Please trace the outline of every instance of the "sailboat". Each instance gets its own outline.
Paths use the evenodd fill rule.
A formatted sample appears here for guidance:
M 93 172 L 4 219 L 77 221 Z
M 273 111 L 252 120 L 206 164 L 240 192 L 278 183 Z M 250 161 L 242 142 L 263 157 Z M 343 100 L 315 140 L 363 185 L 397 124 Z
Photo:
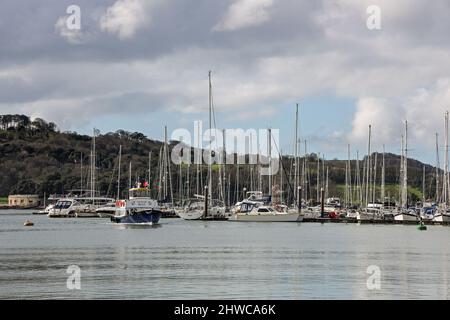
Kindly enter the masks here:
M 89 218 L 98 218 L 97 208 L 102 207 L 109 203 L 114 202 L 114 199 L 97 195 L 96 184 L 96 161 L 95 140 L 98 130 L 94 129 L 93 134 L 91 155 L 90 174 L 90 195 L 83 194 L 83 189 L 79 190 L 73 190 L 67 195 L 59 199 L 53 207 L 49 208 L 47 216 L 52 218 L 57 217 L 66 217 Z M 83 180 L 82 175 L 80 180 Z
M 179 217 L 186 220 L 227 220 L 228 218 L 225 206 L 219 201 L 213 199 L 212 180 L 212 161 L 209 161 L 208 166 L 208 184 L 205 188 L 205 195 L 196 194 L 193 199 L 191 199 L 185 207 L 176 211 Z M 209 132 L 210 136 L 209 151 L 209 155 L 212 156 L 212 141 L 211 137 L 213 108 L 211 76 L 211 72 L 210 70 L 208 75 L 209 85 Z
M 299 222 L 304 218 L 300 214 L 300 207 L 301 203 L 298 203 L 298 209 L 295 211 L 289 210 L 287 206 L 283 205 L 272 205 L 272 191 L 273 191 L 271 175 L 272 171 L 271 142 L 271 129 L 268 129 L 268 144 L 269 166 L 269 195 L 270 203 L 267 204 L 262 202 L 248 199 L 241 202 L 235 209 L 229 221 L 256 222 Z
M 445 115 L 445 158 L 444 171 L 444 175 L 442 183 L 443 187 L 442 186 L 443 192 L 442 203 L 439 207 L 435 215 L 434 216 L 432 221 L 450 223 L 450 211 L 448 206 L 449 188 L 448 165 L 448 126 L 449 112 L 447 111 Z
M 406 120 L 405 125 L 405 135 L 404 140 L 405 138 L 404 150 L 402 150 L 402 154 L 401 165 L 402 168 L 401 173 L 402 182 L 401 189 L 401 203 L 400 207 L 398 211 L 394 213 L 394 217 L 395 221 L 417 221 L 418 219 L 416 212 L 408 209 L 408 200 L 407 196 L 408 178 L 407 169 L 408 167 L 407 162 L 408 156 L 407 158 L 408 144 L 408 124 Z

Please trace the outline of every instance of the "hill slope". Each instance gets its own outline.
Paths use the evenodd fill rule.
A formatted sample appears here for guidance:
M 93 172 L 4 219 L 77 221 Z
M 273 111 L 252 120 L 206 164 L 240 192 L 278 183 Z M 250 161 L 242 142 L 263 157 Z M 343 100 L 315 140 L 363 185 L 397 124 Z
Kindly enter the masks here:
M 64 193 L 72 189 L 86 188 L 88 179 L 88 168 L 92 138 L 72 132 L 59 132 L 55 124 L 39 119 L 32 120 L 25 115 L 1 115 L 0 120 L 0 198 L 12 194 L 39 194 Z M 148 138 L 139 132 L 132 133 L 119 130 L 113 133 L 100 134 L 96 139 L 96 147 L 98 186 L 100 193 L 115 197 L 117 188 L 117 162 L 119 146 L 122 145 L 121 189 L 125 190 L 128 185 L 128 164 L 132 161 L 133 181 L 138 177 L 148 177 L 148 162 L 149 152 L 152 152 L 151 175 L 152 185 L 155 189 L 158 182 L 158 158 L 162 143 Z M 342 196 L 344 188 L 346 160 L 331 160 L 324 163 L 329 169 L 329 195 Z M 257 180 L 248 167 L 240 166 L 239 186 L 236 186 L 236 165 L 227 165 L 226 169 L 231 193 L 230 202 L 242 196 L 235 193 L 245 187 L 250 190 L 250 179 Z M 400 157 L 393 154 L 386 154 L 386 182 L 393 197 L 397 198 L 400 162 Z M 412 199 L 421 197 L 423 163 L 411 158 L 408 162 L 409 181 Z M 310 193 L 311 199 L 316 197 L 316 179 L 317 157 L 312 153 L 308 159 L 308 169 L 311 188 Z M 434 195 L 435 184 L 433 167 L 426 164 L 426 190 L 428 196 Z M 172 165 L 172 182 L 175 198 L 179 197 L 179 167 Z M 195 169 L 189 170 L 191 184 L 190 195 L 196 192 Z M 286 169 L 286 177 L 290 175 L 292 158 L 283 157 L 283 162 Z M 381 154 L 378 154 L 377 182 L 380 178 Z M 184 167 L 182 185 L 186 186 L 188 169 Z M 284 191 L 289 189 L 285 178 L 284 180 Z M 81 161 L 83 161 L 83 179 L 81 179 Z M 357 161 L 350 161 L 353 171 Z M 204 181 L 207 174 L 204 167 L 202 174 Z M 280 177 L 274 177 L 274 183 L 279 183 Z M 360 163 L 362 180 L 363 160 Z M 183 186 L 183 194 L 188 193 Z M 353 181 L 355 173 L 352 171 Z

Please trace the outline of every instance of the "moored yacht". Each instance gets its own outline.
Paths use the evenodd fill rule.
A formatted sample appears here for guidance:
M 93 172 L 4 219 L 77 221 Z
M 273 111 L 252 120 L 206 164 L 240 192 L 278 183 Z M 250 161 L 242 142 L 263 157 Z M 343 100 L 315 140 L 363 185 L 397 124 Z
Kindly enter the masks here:
M 115 214 L 116 209 L 115 202 L 110 202 L 106 204 L 105 205 L 98 208 L 95 211 L 98 217 L 103 218 L 109 218 Z
M 150 197 L 150 190 L 147 188 L 131 188 L 129 191 L 129 199 L 116 201 L 116 208 L 115 215 L 111 216 L 111 221 L 116 223 L 125 224 L 146 224 L 150 225 L 157 224 L 161 216 L 161 211 L 159 207 L 158 202 Z
M 437 210 L 432 219 L 432 221 L 437 222 L 450 223 L 450 208 L 441 208 Z
M 221 205 L 218 201 L 212 200 L 214 201 L 209 200 L 208 207 L 205 213 L 205 196 L 199 195 L 195 195 L 195 198 L 191 199 L 185 207 L 176 210 L 177 215 L 181 218 L 185 220 L 226 220 L 228 217 L 225 207 Z
M 279 205 L 274 206 L 262 204 L 254 201 L 244 200 L 235 211 L 233 215 L 230 217 L 230 221 L 262 222 L 301 222 L 303 219 L 299 212 L 293 212 L 288 210 L 287 206 Z

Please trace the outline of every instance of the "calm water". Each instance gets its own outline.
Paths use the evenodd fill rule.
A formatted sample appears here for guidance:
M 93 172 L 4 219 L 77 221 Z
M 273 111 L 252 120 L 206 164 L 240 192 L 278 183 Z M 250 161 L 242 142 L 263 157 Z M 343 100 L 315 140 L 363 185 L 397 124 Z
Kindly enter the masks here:
M 190 222 L 179 219 L 166 219 L 157 227 L 126 228 L 112 224 L 106 219 L 50 219 L 45 216 L 33 216 L 25 211 L 0 211 L 0 298 L 40 299 L 57 298 L 82 299 L 96 298 L 107 299 L 315 299 L 319 298 L 364 299 L 448 299 L 450 295 L 450 227 L 430 226 L 426 232 L 417 231 L 416 226 L 291 223 Z M 81 268 L 81 290 L 67 290 L 67 267 L 74 264 Z M 368 290 L 366 283 L 369 276 L 366 272 L 369 265 L 378 265 L 381 270 L 381 290 Z M 23 227 L 25 219 L 33 219 L 35 227 Z

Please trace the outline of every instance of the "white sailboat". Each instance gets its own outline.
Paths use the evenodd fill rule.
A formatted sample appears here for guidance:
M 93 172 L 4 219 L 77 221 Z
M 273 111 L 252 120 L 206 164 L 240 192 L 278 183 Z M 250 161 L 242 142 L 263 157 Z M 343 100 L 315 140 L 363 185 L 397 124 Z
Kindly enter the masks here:
M 179 217 L 186 220 L 225 220 L 228 218 L 225 206 L 220 202 L 213 200 L 212 179 L 212 161 L 208 161 L 208 185 L 204 187 L 206 196 L 196 195 L 196 198 L 190 200 L 187 206 L 176 211 Z M 212 137 L 211 133 L 212 129 L 212 113 L 213 106 L 212 95 L 211 70 L 208 75 L 209 83 L 209 142 L 209 155 L 212 156 Z
M 449 113 L 448 110 L 445 114 L 445 153 L 444 174 L 442 186 L 443 191 L 442 198 L 442 202 L 433 218 L 433 222 L 439 222 L 450 223 L 450 208 L 448 207 L 449 193 L 449 188 L 448 165 L 448 125 Z
M 402 178 L 401 197 L 401 203 L 400 207 L 398 211 L 394 213 L 394 217 L 395 221 L 417 221 L 418 217 L 414 210 L 408 210 L 408 200 L 407 196 L 408 178 L 407 168 L 408 168 L 407 162 L 408 158 L 407 154 L 408 148 L 408 124 L 405 120 L 405 133 L 404 140 L 405 138 L 404 150 L 402 150 L 402 154 L 401 165 L 402 168 L 401 173 Z
M 299 222 L 304 218 L 300 214 L 300 207 L 296 210 L 288 209 L 288 207 L 284 205 L 273 205 L 264 203 L 255 199 L 246 199 L 236 206 L 232 216 L 230 217 L 229 221 L 254 222 Z M 271 177 L 272 171 L 271 146 L 271 129 L 268 129 L 268 145 L 269 167 L 269 190 L 270 192 L 269 199 L 272 199 L 272 181 Z M 301 205 L 300 201 L 297 205 Z

